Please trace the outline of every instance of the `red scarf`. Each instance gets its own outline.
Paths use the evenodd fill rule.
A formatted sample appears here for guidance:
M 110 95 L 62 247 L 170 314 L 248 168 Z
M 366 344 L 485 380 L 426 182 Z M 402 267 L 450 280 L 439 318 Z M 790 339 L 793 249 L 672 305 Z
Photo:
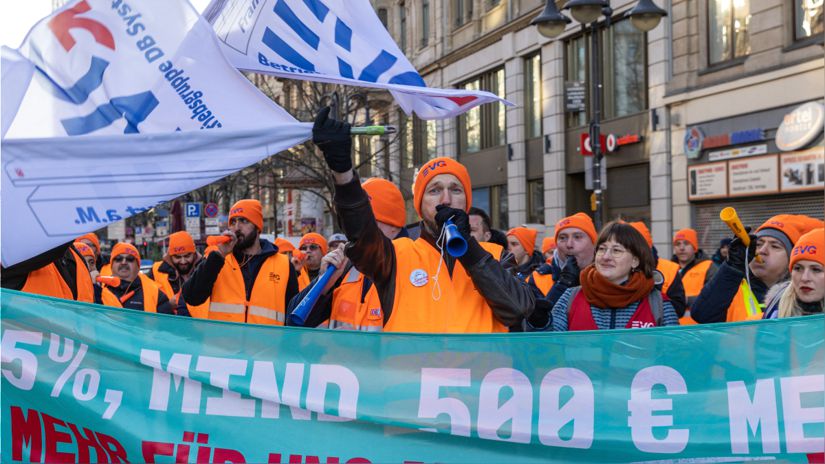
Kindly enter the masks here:
M 608 280 L 596 270 L 595 265 L 591 264 L 581 271 L 580 278 L 582 290 L 589 303 L 599 308 L 610 308 L 615 309 L 628 307 L 631 303 L 639 301 L 648 296 L 654 286 L 653 278 L 647 278 L 640 272 L 633 272 L 625 285 L 618 285 Z

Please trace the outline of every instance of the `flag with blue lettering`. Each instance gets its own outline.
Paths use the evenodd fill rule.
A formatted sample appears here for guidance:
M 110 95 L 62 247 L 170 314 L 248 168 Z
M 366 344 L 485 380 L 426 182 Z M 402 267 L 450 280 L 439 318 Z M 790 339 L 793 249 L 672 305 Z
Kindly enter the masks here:
M 481 104 L 496 102 L 510 103 L 489 92 L 458 89 L 429 88 L 386 30 L 368 0 L 213 0 L 203 14 L 213 26 L 229 61 L 239 69 L 271 74 L 280 77 L 309 80 L 337 84 L 379 88 L 389 90 L 401 108 L 408 114 L 413 112 L 423 119 L 443 119 L 457 116 Z
M 311 124 L 300 123 L 262 94 L 225 59 L 211 26 L 185 1 L 149 0 L 74 0 L 34 26 L 19 49 L 2 48 L 2 223 L 2 265 L 7 267 L 92 231 L 191 191 L 310 138 Z

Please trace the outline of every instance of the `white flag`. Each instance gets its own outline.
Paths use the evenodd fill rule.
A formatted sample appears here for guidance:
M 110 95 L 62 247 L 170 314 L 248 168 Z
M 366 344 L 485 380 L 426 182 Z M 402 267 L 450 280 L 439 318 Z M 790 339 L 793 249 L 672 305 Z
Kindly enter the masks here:
M 4 48 L 2 68 L 2 256 L 2 266 L 9 266 L 116 221 L 193 190 L 310 138 L 311 124 L 300 123 L 267 98 L 225 60 L 211 27 L 186 1 L 150 0 L 77 0 L 36 24 L 18 51 Z
M 368 0 L 213 0 L 203 15 L 212 23 L 229 61 L 238 68 L 275 75 L 281 77 L 339 84 L 388 89 L 407 115 L 414 111 L 421 119 L 442 119 L 457 116 L 483 103 L 500 102 L 511 104 L 489 92 L 452 89 L 428 88 L 419 74 L 398 47 L 380 21 Z

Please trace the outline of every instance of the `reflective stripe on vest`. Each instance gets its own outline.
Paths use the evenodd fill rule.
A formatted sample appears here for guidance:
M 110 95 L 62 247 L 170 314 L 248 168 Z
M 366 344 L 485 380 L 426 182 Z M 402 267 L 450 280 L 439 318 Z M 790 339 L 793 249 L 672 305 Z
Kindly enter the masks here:
M 246 291 L 242 273 L 239 265 L 233 254 L 227 255 L 223 266 L 213 286 L 209 307 L 208 318 L 218 320 L 273 325 L 284 325 L 286 288 L 291 271 L 289 259 L 286 255 L 276 253 L 265 259 L 254 281 L 250 299 L 246 300 Z
M 760 303 L 744 278 L 736 294 L 727 312 L 726 322 L 734 322 L 748 320 L 757 316 L 761 316 L 764 305 Z
M 699 295 L 704 286 L 707 273 L 712 264 L 712 260 L 705 260 L 695 265 L 686 272 L 681 275 L 686 297 L 694 297 Z
M 477 333 L 506 332 L 508 328 L 494 317 L 492 309 L 478 290 L 460 262 L 456 261 L 451 277 L 446 266 L 442 265 L 439 276 L 440 298 L 434 280 L 441 257 L 436 249 L 421 237 L 414 241 L 408 238 L 401 238 L 393 241 L 396 263 L 395 291 L 392 311 L 384 331 L 393 332 L 443 333 Z M 491 253 L 496 261 L 501 257 L 502 246 L 489 243 L 479 243 L 485 250 Z
M 333 290 L 330 318 L 327 325 L 329 329 L 348 330 L 356 330 L 368 332 L 383 332 L 383 321 L 384 315 L 381 309 L 380 300 L 375 286 L 372 284 L 361 302 L 365 277 L 352 266 L 345 278 L 338 287 Z
M 671 261 L 658 258 L 657 269 L 664 277 L 664 283 L 661 290 L 662 294 L 666 294 L 669 287 L 673 282 L 680 269 L 679 265 Z

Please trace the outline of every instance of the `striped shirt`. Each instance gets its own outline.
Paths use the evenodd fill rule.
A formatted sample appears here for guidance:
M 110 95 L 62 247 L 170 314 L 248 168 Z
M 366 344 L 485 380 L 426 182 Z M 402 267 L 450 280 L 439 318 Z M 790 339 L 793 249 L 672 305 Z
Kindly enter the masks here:
M 615 328 L 620 329 L 625 328 L 638 308 L 639 302 L 633 302 L 628 307 L 614 310 L 598 308 L 590 304 L 591 311 L 595 322 L 599 329 L 604 330 Z M 574 287 L 565 291 L 554 306 L 552 310 L 552 323 L 553 331 L 568 331 L 568 309 L 573 289 L 580 289 L 580 287 Z M 673 307 L 670 302 L 665 300 L 663 303 L 663 326 L 675 326 L 679 325 L 678 318 Z M 613 318 L 612 325 L 610 319 Z

